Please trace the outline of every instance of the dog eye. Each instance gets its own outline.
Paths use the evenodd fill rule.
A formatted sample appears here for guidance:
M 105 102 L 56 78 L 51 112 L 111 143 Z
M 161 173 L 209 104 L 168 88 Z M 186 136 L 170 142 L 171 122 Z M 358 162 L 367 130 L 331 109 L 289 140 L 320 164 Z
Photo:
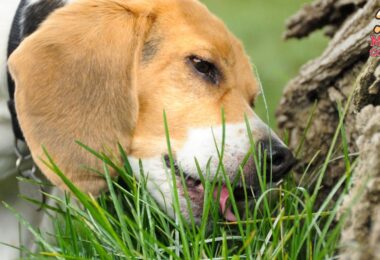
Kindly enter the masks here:
M 218 84 L 220 79 L 220 75 L 219 71 L 216 66 L 212 63 L 202 59 L 196 56 L 191 56 L 188 58 L 191 64 L 195 69 L 205 80 L 209 81 L 214 84 Z

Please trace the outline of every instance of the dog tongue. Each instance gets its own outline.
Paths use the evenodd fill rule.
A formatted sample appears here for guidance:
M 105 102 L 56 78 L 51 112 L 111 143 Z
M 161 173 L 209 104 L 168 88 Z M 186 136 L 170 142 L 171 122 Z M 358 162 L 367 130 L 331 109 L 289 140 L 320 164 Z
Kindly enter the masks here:
M 233 213 L 230 204 L 227 208 L 227 203 L 229 196 L 228 190 L 226 186 L 224 185 L 223 185 L 220 192 L 220 197 L 219 201 L 220 209 L 226 220 L 232 222 L 237 221 L 237 219 L 235 215 Z M 218 193 L 217 189 L 216 191 L 215 189 L 213 196 L 214 194 L 214 199 L 217 199 Z

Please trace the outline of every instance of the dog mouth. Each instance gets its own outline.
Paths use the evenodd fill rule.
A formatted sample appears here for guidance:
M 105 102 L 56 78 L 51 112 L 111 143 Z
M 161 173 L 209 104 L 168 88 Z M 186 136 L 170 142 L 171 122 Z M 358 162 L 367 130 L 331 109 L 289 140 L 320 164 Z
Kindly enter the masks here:
M 218 201 L 219 207 L 219 211 L 227 221 L 232 222 L 237 221 L 237 218 L 233 212 L 232 207 L 230 195 L 226 183 L 221 183 L 221 186 L 217 185 L 213 192 L 213 196 L 214 200 Z M 201 180 L 197 178 L 192 176 L 185 172 L 182 172 L 188 195 L 192 202 L 199 206 L 203 205 L 204 195 L 204 188 Z M 233 190 L 232 194 L 235 201 L 237 205 L 238 205 L 247 200 L 252 200 L 257 192 L 255 188 L 251 186 L 243 187 L 242 185 L 238 184 L 234 186 L 231 184 Z M 182 178 L 180 169 L 177 162 L 174 160 L 174 167 L 175 175 L 180 179 Z M 167 168 L 171 168 L 169 156 L 165 154 L 164 158 L 165 162 Z

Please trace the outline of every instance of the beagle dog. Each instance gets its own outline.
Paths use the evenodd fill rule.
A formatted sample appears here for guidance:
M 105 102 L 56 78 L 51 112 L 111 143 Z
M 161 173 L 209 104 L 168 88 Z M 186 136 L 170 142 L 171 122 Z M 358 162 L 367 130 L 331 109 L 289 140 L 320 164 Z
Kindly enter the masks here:
M 223 165 L 231 181 L 237 178 L 239 166 L 250 151 L 250 138 L 254 139 L 268 154 L 268 174 L 273 181 L 281 179 L 290 169 L 294 163 L 293 155 L 279 138 L 260 120 L 251 107 L 259 93 L 260 89 L 242 45 L 226 28 L 222 21 L 209 12 L 205 6 L 196 0 L 21 0 L 23 7 L 18 9 L 18 38 L 8 60 L 8 69 L 15 88 L 14 99 L 17 121 L 36 165 L 51 182 L 61 189 L 65 189 L 64 182 L 41 161 L 46 157 L 41 147 L 45 147 L 59 167 L 72 182 L 83 190 L 96 196 L 107 187 L 105 179 L 84 167 L 101 168 L 101 162 L 76 144 L 77 140 L 96 150 L 104 152 L 117 160 L 119 142 L 125 149 L 137 179 L 141 179 L 144 173 L 147 181 L 147 188 L 158 203 L 170 216 L 175 217 L 172 205 L 172 175 L 168 174 L 168 151 L 163 113 L 165 112 L 176 168 L 181 168 L 186 178 L 186 184 L 195 221 L 199 222 L 202 217 L 203 189 L 195 160 L 202 171 L 210 166 L 210 178 L 214 178 L 219 164 L 218 150 L 225 134 Z M 16 175 L 12 167 L 15 159 L 12 154 L 13 141 L 10 116 L 5 106 L 7 98 L 5 42 L 9 39 L 4 36 L 1 48 L 0 122 L 0 134 L 7 137 L 0 140 L 0 191 L 2 187 L 2 175 L 14 180 Z M 243 176 L 247 185 L 257 187 L 255 161 L 250 157 L 243 167 Z M 227 220 L 234 220 L 235 216 L 226 204 L 229 194 L 223 184 L 219 202 L 221 213 Z M 180 177 L 175 176 L 179 194 L 180 206 L 185 218 L 189 217 L 188 208 Z M 6 0 L 5 4 L 9 11 L 3 25 L 9 29 L 17 9 L 18 1 Z M 247 133 L 246 117 L 252 132 Z M 140 159 L 144 169 L 143 174 L 139 168 Z M 222 109 L 224 113 L 225 127 L 222 118 Z M 0 242 L 5 239 L 0 232 Z

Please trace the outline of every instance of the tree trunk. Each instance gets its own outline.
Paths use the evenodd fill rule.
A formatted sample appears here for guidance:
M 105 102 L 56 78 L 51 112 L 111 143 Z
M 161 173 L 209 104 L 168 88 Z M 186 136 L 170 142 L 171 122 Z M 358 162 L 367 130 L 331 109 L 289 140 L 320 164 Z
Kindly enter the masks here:
M 324 28 L 327 36 L 332 37 L 329 45 L 320 57 L 303 65 L 298 76 L 289 82 L 285 89 L 277 114 L 279 127 L 289 134 L 290 147 L 296 152 L 301 160 L 295 171 L 298 178 L 309 165 L 308 176 L 301 178 L 306 183 L 312 183 L 327 155 L 334 135 L 339 123 L 339 107 L 343 107 L 351 100 L 344 122 L 344 129 L 352 160 L 357 156 L 359 160 L 353 174 L 354 182 L 352 189 L 345 201 L 344 208 L 348 207 L 353 201 L 358 200 L 352 209 L 342 235 L 342 259 L 380 259 L 380 107 L 374 107 L 380 105 L 380 34 L 375 34 L 374 29 L 380 22 L 375 16 L 380 7 L 380 0 L 317 0 L 311 4 L 305 6 L 288 21 L 285 38 L 302 38 L 317 29 Z M 320 202 L 346 171 L 345 160 L 337 153 L 333 155 L 323 180 Z M 372 48 L 371 43 L 379 44 Z M 344 147 L 338 145 L 338 150 Z M 360 199 L 356 199 L 360 193 Z

